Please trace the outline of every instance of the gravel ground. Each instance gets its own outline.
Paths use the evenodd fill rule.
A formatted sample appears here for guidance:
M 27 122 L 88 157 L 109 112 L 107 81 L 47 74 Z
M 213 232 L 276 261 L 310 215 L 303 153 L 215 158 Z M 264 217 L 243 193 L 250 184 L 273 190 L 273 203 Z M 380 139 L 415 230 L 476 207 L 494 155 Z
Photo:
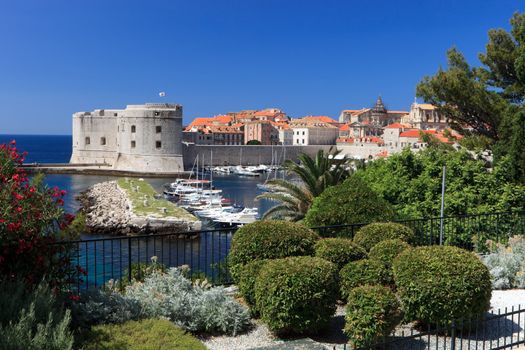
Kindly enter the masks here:
M 501 317 L 487 322 L 484 327 L 464 331 L 462 338 L 456 341 L 456 349 L 482 349 L 481 339 L 486 340 L 485 349 L 490 349 L 519 339 L 525 339 L 525 311 L 519 314 L 505 318 Z M 264 323 L 259 320 L 254 320 L 254 328 L 245 334 L 234 337 L 224 336 L 201 339 L 207 348 L 211 350 L 243 350 L 266 346 L 282 344 L 282 340 L 274 338 Z M 338 306 L 328 331 L 311 338 L 328 349 L 343 349 L 342 344 L 346 343 L 347 339 L 342 332 L 344 325 L 344 306 Z M 496 316 L 499 308 L 503 314 L 506 306 L 508 313 L 514 305 L 516 311 L 519 304 L 525 310 L 525 289 L 493 291 L 491 302 L 491 310 L 488 317 Z M 430 342 L 430 349 L 450 349 L 450 337 L 422 336 L 420 337 L 416 335 L 412 341 L 395 342 L 396 338 L 390 338 L 395 341 L 389 345 L 388 349 L 409 349 L 418 350 L 425 349 Z M 404 325 L 397 328 L 395 333 L 399 336 L 406 336 L 412 333 L 417 334 L 410 326 Z

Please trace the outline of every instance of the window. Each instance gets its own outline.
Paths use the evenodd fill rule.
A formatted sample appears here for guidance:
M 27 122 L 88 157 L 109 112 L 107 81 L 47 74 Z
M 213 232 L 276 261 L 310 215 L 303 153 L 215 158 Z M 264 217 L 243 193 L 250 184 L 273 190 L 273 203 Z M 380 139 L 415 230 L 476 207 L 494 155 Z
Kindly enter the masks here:
M 136 146 L 136 141 L 131 141 L 131 148 L 135 148 Z
M 85 137 L 85 145 L 90 145 L 90 137 Z
M 161 133 L 162 131 L 162 127 L 160 126 L 156 126 L 156 133 Z
M 156 111 L 154 113 L 155 116 L 159 116 L 160 114 L 160 112 Z
M 114 113 L 115 118 L 118 114 L 116 113 Z
M 303 131 L 302 133 L 303 137 L 305 135 L 305 131 Z
M 161 141 L 156 141 L 156 148 L 159 149 L 161 148 Z
M 302 139 L 302 144 L 305 144 L 305 139 Z
M 133 125 L 131 127 L 131 133 L 135 133 L 136 131 L 136 127 L 137 126 Z
M 106 145 L 106 139 L 105 137 L 101 137 L 100 140 L 100 145 Z

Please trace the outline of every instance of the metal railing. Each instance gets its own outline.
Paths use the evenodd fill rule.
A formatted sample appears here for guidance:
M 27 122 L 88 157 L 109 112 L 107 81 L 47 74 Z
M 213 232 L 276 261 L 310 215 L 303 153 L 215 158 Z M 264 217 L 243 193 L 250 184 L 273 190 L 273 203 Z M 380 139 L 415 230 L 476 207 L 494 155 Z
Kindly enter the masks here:
M 159 266 L 172 267 L 189 265 L 191 277 L 205 277 L 215 284 L 228 284 L 232 282 L 227 269 L 227 257 L 236 228 L 177 233 L 101 238 L 54 243 L 68 245 L 74 253 L 73 260 L 86 274 L 76 279 L 75 288 L 79 290 L 102 286 L 110 279 L 130 281 L 143 273 L 144 268 L 150 264 L 154 256 Z M 413 229 L 416 235 L 416 245 L 439 245 L 440 226 L 442 220 L 444 244 L 458 246 L 469 250 L 484 251 L 484 243 L 487 239 L 504 243 L 511 236 L 525 234 L 525 212 L 508 212 L 502 213 L 456 216 L 447 217 L 396 221 Z M 311 228 L 323 236 L 340 236 L 352 238 L 357 231 L 367 223 L 362 224 L 340 225 Z
M 427 350 L 494 350 L 515 348 L 525 343 L 525 310 L 521 306 L 517 306 L 487 313 L 481 317 L 466 320 L 460 319 L 441 327 L 428 325 L 422 330 L 408 329 L 404 330 L 400 327 L 389 336 L 376 343 L 359 347 L 355 347 L 350 344 L 332 347 L 336 350 L 351 350 L 393 349 L 400 350 L 410 349 Z

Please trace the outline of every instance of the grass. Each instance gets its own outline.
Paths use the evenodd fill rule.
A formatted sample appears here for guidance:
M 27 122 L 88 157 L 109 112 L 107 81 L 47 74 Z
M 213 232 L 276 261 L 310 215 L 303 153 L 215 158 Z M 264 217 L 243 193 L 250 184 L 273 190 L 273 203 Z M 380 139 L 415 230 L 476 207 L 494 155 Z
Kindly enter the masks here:
M 129 199 L 130 199 L 133 213 L 138 216 L 149 216 L 161 218 L 174 218 L 187 221 L 197 221 L 197 218 L 182 208 L 178 207 L 173 203 L 163 198 L 154 198 L 159 195 L 152 186 L 147 182 L 143 180 L 125 178 L 117 179 L 117 183 L 120 188 L 125 191 Z M 147 201 L 147 205 L 145 205 L 145 201 Z M 164 207 L 166 211 L 162 211 Z
M 191 335 L 176 326 L 168 320 L 148 319 L 138 321 L 129 321 L 122 324 L 100 325 L 92 327 L 88 334 L 84 335 L 83 342 L 83 349 L 88 350 L 118 350 L 122 349 L 135 350 L 203 350 L 207 349 L 201 342 Z

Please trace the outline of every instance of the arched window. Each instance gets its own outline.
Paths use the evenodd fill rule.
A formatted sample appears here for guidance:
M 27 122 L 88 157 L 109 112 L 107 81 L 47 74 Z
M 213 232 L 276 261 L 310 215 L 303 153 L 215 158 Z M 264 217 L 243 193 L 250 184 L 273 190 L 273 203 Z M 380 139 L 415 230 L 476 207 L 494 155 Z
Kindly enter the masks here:
M 85 145 L 90 145 L 90 137 L 85 137 Z
M 137 126 L 133 125 L 131 127 L 131 133 L 135 133 L 136 131 L 136 127 Z

